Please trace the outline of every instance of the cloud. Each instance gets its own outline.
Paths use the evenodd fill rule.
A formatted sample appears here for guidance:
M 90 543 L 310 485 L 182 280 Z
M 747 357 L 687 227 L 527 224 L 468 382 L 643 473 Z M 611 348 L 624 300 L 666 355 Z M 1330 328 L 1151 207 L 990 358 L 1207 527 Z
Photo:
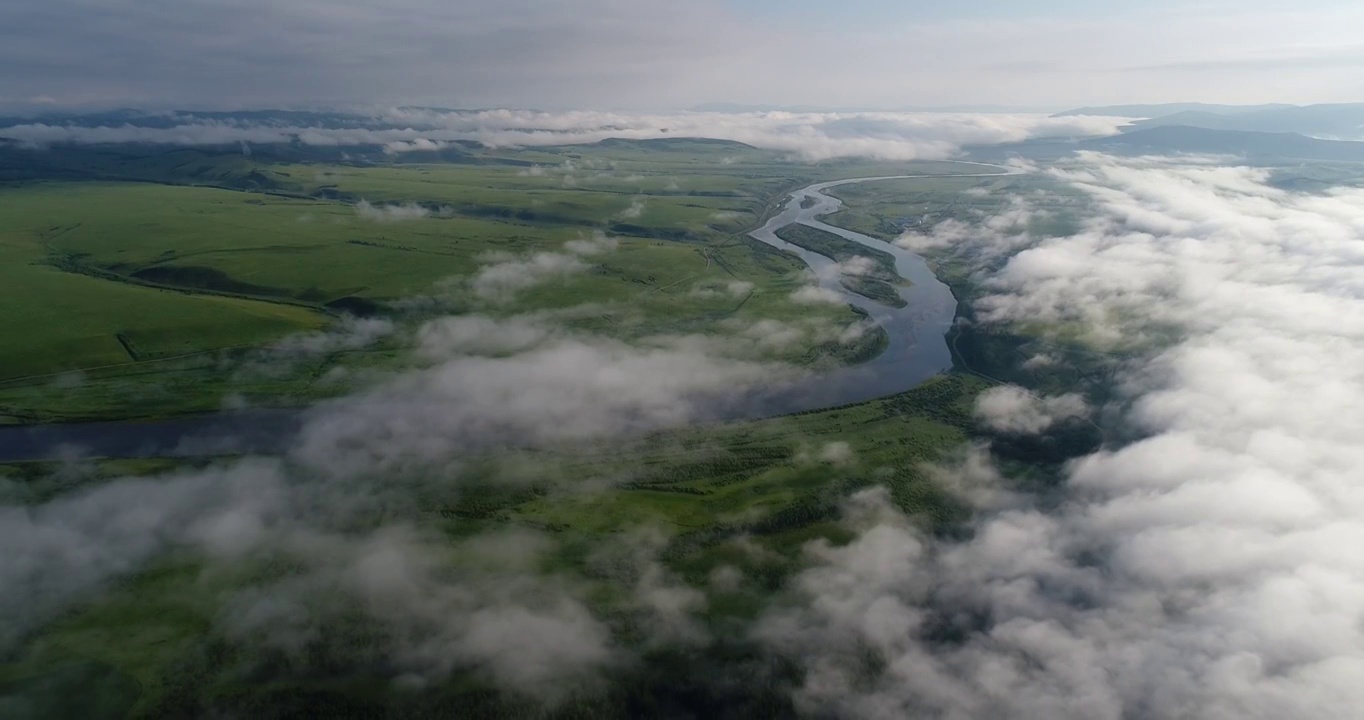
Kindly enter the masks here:
M 830 289 L 814 285 L 810 285 L 801 288 L 790 295 L 791 301 L 801 304 L 842 304 L 846 302 L 839 293 Z
M 821 463 L 836 466 L 847 466 L 855 463 L 857 458 L 856 453 L 848 442 L 842 441 L 835 441 L 823 444 L 815 453 L 806 448 L 796 455 L 796 462 L 803 464 L 810 464 Z
M 1093 215 L 1075 232 L 1052 238 L 1021 229 L 970 234 L 960 241 L 1007 260 L 981 277 L 990 294 L 977 307 L 984 324 L 1067 325 L 1079 338 L 1129 346 L 1108 410 L 1127 439 L 1066 465 L 1043 502 L 1013 488 L 981 447 L 927 471 L 942 487 L 980 512 L 960 533 L 930 538 L 878 488 L 853 496 L 843 513 L 851 541 L 811 543 L 784 596 L 761 611 L 750 636 L 800 672 L 794 700 L 808 714 L 846 717 L 1035 718 L 1349 718 L 1364 701 L 1358 678 L 1364 670 L 1364 498 L 1358 490 L 1364 414 L 1364 189 L 1302 194 L 1273 188 L 1264 170 L 1087 155 L 1053 174 L 1089 197 Z M 468 544 L 414 530 L 404 521 L 420 517 L 412 486 L 441 499 L 462 489 L 462 463 L 487 447 L 569 444 L 715 417 L 725 404 L 786 374 L 776 365 L 733 359 L 697 338 L 649 338 L 634 346 L 554 326 L 548 316 L 465 316 L 439 319 L 416 331 L 421 367 L 313 411 L 287 459 L 237 461 L 151 479 L 122 479 L 27 507 L 0 506 L 0 648 L 10 650 L 27 632 L 171 549 L 188 550 L 220 563 L 273 558 L 295 571 L 234 596 L 213 629 L 293 659 L 319 648 L 346 647 L 367 668 L 386 667 L 413 684 L 468 668 L 501 688 L 553 703 L 597 682 L 630 659 L 574 580 L 539 571 L 544 544 L 534 536 L 481 537 Z M 644 552 L 625 558 L 623 600 L 649 640 L 704 645 L 704 597 Z M 1030 432 L 1081 407 L 1075 399 L 1038 398 L 1004 387 L 982 397 L 981 416 L 1009 431 Z M 757 336 L 780 338 L 796 323 L 750 327 Z M 604 246 L 594 238 L 556 255 L 581 257 Z M 376 632 L 361 638 L 348 633 L 357 612 Z M 742 587 L 744 577 L 726 572 L 713 577 L 719 588 Z M 817 455 L 832 463 L 849 460 L 842 448 L 825 446 Z M 741 538 L 729 544 L 766 558 L 758 544 Z M 629 555 L 648 539 L 622 544 Z
M 418 331 L 421 354 L 434 364 L 361 394 L 319 407 L 305 426 L 293 451 L 295 459 L 340 476 L 442 465 L 472 447 L 533 446 L 603 437 L 678 425 L 720 415 L 751 390 L 787 379 L 792 374 L 773 364 L 728 358 L 712 346 L 658 337 L 639 347 L 601 338 L 554 331 L 535 318 L 490 319 L 475 316 L 437 320 Z
M 264 351 L 268 357 L 290 357 L 313 356 L 368 347 L 394 334 L 396 327 L 390 319 L 377 317 L 363 318 L 348 315 L 343 317 L 326 331 L 294 334 L 272 344 Z
M 751 294 L 756 286 L 750 281 L 733 280 L 728 282 L 718 283 L 709 281 L 698 284 L 688 294 L 695 297 L 707 298 L 720 297 L 742 298 Z
M 959 501 L 979 512 L 997 513 L 1006 510 L 1014 510 L 1029 507 L 1029 498 L 1012 488 L 996 466 L 990 454 L 988 445 L 976 443 L 968 446 L 957 455 L 939 463 L 927 465 L 924 469 L 932 479 L 935 485 Z
M 400 204 L 374 205 L 363 199 L 355 204 L 357 214 L 364 219 L 379 222 L 397 222 L 420 219 L 431 215 L 431 211 L 427 208 L 414 203 Z
M 571 253 L 581 256 L 590 256 L 614 251 L 618 247 L 619 241 L 600 232 L 595 232 L 591 238 L 580 239 L 566 242 L 563 247 Z
M 862 256 L 855 256 L 846 261 L 840 263 L 836 263 L 831 267 L 835 273 L 841 275 L 864 276 L 872 272 L 876 267 L 875 261 L 868 257 Z
M 760 361 L 796 351 L 807 351 L 811 348 L 833 344 L 848 345 L 855 344 L 878 325 L 868 318 L 858 318 L 848 322 L 838 322 L 826 317 L 819 316 L 779 320 L 769 318 L 750 320 L 735 317 L 719 321 L 711 332 L 678 336 L 674 335 L 649 336 L 641 339 L 643 344 L 691 352 L 699 352 L 736 359 Z M 788 380 L 797 374 L 789 374 Z
M 637 219 L 642 216 L 646 206 L 646 202 L 641 198 L 635 198 L 628 207 L 616 216 L 622 219 Z
M 977 398 L 975 412 L 988 428 L 996 431 L 1019 434 L 1033 434 L 1041 432 L 1058 422 L 1073 418 L 1082 417 L 1088 413 L 1088 405 L 1082 397 L 1076 394 L 1067 394 L 1051 397 L 1037 396 L 1017 386 L 1001 386 L 986 391 Z
M 0 630 L 0 648 L 9 648 L 27 631 L 62 612 L 72 601 L 101 587 L 108 580 L 139 569 L 146 562 L 176 544 L 198 544 L 225 552 L 261 529 L 264 513 L 279 502 L 281 469 L 277 462 L 250 461 L 190 474 L 175 474 L 156 480 L 122 480 L 89 492 L 77 492 L 35 507 L 0 506 L 0 533 L 8 550 L 0 559 L 0 609 L 8 620 Z
M 708 0 L 690 2 L 582 0 L 570 6 L 545 0 L 469 1 L 456 6 L 424 0 L 356 4 L 325 16 L 261 0 L 241 0 L 230 7 L 200 1 L 169 14 L 167 5 L 105 0 L 21 0 L 0 8 L 0 26 L 11 30 L 0 60 L 10 71 L 0 82 L 0 100 L 22 107 L 328 107 L 385 104 L 455 107 L 606 107 L 673 108 L 723 100 L 868 108 L 989 102 L 1043 106 L 1202 96 L 1227 102 L 1352 101 L 1360 11 L 1350 3 L 1320 2 L 1290 6 L 1269 2 L 1106 6 L 1081 12 L 1053 4 L 1018 6 L 1005 15 L 955 8 L 908 6 L 853 8 L 832 19 L 808 5 L 774 17 L 751 6 Z M 831 19 L 830 33 L 810 33 L 807 28 Z M 763 22 L 769 33 L 750 32 Z
M 473 294 L 482 299 L 499 303 L 508 303 L 520 292 L 555 279 L 563 278 L 586 270 L 588 266 L 575 255 L 549 252 L 540 252 L 521 258 L 499 255 L 491 255 L 486 259 L 495 261 L 487 265 L 472 279 Z
M 273 538 L 283 556 L 303 570 L 240 594 L 226 607 L 219 625 L 227 638 L 260 650 L 273 649 L 298 662 L 324 648 L 331 650 L 357 640 L 348 636 L 344 614 L 358 608 L 373 621 L 363 641 L 371 646 L 348 659 L 361 661 L 366 653 L 386 657 L 406 684 L 439 682 L 457 670 L 473 669 L 510 694 L 528 696 L 552 703 L 599 680 L 598 673 L 620 661 L 607 626 L 593 616 L 567 580 L 528 572 L 526 568 L 450 571 L 448 559 L 442 557 L 440 538 L 423 538 L 410 528 L 388 527 L 358 538 L 295 531 Z M 487 553 L 490 542 L 525 542 L 525 538 L 480 537 L 458 549 L 464 553 Z
M 448 147 L 451 143 L 430 140 L 425 138 L 420 138 L 410 141 L 393 141 L 384 145 L 384 152 L 391 154 L 400 154 L 412 152 L 435 152 Z
M 177 123 L 166 127 L 162 117 L 153 125 L 88 126 L 33 123 L 0 127 L 0 138 L 9 138 L 33 147 L 64 143 L 108 143 L 125 142 L 190 145 L 299 143 L 327 147 L 377 145 L 392 153 L 439 149 L 454 141 L 475 141 L 494 148 L 594 143 L 611 138 L 642 139 L 697 137 L 737 141 L 810 161 L 860 156 L 899 160 L 952 158 L 966 145 L 1013 142 L 1035 137 L 1105 135 L 1116 133 L 1126 121 L 1118 118 L 932 113 L 729 113 L 695 112 L 658 114 L 575 111 L 555 112 L 512 110 L 452 111 L 397 109 L 354 118 L 348 127 L 306 127 L 177 116 Z M 565 182 L 575 182 L 577 177 L 566 173 Z
M 503 253 L 488 254 L 484 259 L 487 263 L 471 280 L 472 291 L 478 298 L 492 303 L 503 304 L 510 302 L 520 293 L 531 288 L 586 271 L 589 266 L 581 258 L 613 251 L 619 242 L 598 232 L 593 238 L 568 241 L 563 245 L 565 252 L 540 252 L 525 256 L 514 256 Z
M 987 280 L 995 293 L 980 304 L 986 323 L 1059 323 L 1133 348 L 1117 379 L 1121 401 L 1114 418 L 1133 439 L 1074 461 L 1061 473 L 1056 504 L 1032 505 L 980 460 L 938 473 L 983 512 L 964 541 L 930 541 L 873 495 L 854 499 L 847 521 L 858 535 L 846 546 L 814 545 L 808 551 L 813 564 L 792 586 L 799 602 L 768 612 L 758 636 L 805 669 L 797 700 L 811 713 L 856 717 L 1176 718 L 1330 718 L 1351 714 L 1364 699 L 1354 677 L 1364 669 L 1364 566 L 1356 549 L 1364 538 L 1364 498 L 1356 491 L 1364 411 L 1364 190 L 1341 188 L 1317 195 L 1287 192 L 1268 186 L 1264 170 L 1086 156 L 1055 175 L 1090 196 L 1094 214 L 1076 234 L 1035 238 Z M 1029 430 L 1047 422 L 1049 401 L 1004 388 L 982 398 L 983 415 L 1010 428 Z
M 605 544 L 595 550 L 589 561 L 596 575 L 611 577 L 616 585 L 630 589 L 630 598 L 625 607 L 633 614 L 632 622 L 644 629 L 643 642 L 650 648 L 685 646 L 699 647 L 711 643 L 710 632 L 697 616 L 707 608 L 708 601 L 704 592 L 690 586 L 682 579 L 658 561 L 658 556 L 667 546 L 667 536 L 655 528 L 645 527 L 628 532 L 624 543 Z
M 987 264 L 994 258 L 1004 257 L 1035 243 L 1036 239 L 1029 232 L 1034 222 L 1054 217 L 1054 211 L 1037 207 L 1033 197 L 1012 195 L 1007 208 L 973 220 L 950 218 L 939 222 L 927 230 L 918 229 L 905 231 L 893 242 L 898 246 L 916 252 L 950 249 L 967 250 L 979 264 Z M 1047 198 L 1051 203 L 1060 203 L 1056 198 Z
M 609 622 L 594 612 L 582 579 L 544 570 L 551 540 L 530 531 L 482 533 L 456 540 L 417 528 L 422 513 L 460 496 L 470 483 L 549 484 L 556 476 L 551 463 L 469 477 L 464 464 L 474 453 L 494 447 L 545 448 L 709 419 L 750 392 L 790 376 L 781 366 L 731 359 L 685 343 L 632 345 L 564 329 L 547 314 L 495 318 L 466 314 L 433 320 L 414 332 L 419 367 L 308 412 L 284 460 L 243 459 L 147 479 L 116 479 L 31 506 L 0 506 L 0 539 L 7 549 L 0 561 L 0 653 L 14 650 L 29 632 L 173 550 L 203 561 L 206 580 L 256 562 L 291 569 L 284 574 L 233 578 L 211 632 L 250 651 L 243 659 L 307 672 L 319 661 L 341 667 L 385 668 L 395 683 L 420 686 L 445 680 L 454 672 L 470 671 L 505 692 L 550 705 L 592 690 L 636 653 L 617 645 Z M 651 644 L 701 646 L 711 639 L 699 617 L 707 598 L 657 562 L 662 536 L 629 545 L 626 610 Z M 333 340 L 309 336 L 298 341 L 305 351 L 334 347 Z M 569 492 L 602 486 L 576 472 Z M 581 241 L 580 252 L 598 251 L 612 243 L 600 238 Z
M 417 355 L 430 359 L 443 359 L 458 355 L 500 356 L 532 349 L 559 335 L 554 327 L 534 317 L 493 318 L 480 315 L 460 315 L 441 318 L 425 323 L 418 329 Z

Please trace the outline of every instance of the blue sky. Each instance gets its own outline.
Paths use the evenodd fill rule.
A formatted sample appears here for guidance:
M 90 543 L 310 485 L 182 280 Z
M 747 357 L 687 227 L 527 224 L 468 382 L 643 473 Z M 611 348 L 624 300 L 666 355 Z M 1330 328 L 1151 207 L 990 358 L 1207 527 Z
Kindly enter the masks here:
M 1039 107 L 1196 100 L 1216 103 L 1364 101 L 1364 3 L 1341 0 L 1216 0 L 1131 2 L 961 0 L 319 0 L 7 0 L 0 13 L 0 108 L 319 106 L 415 104 L 610 109 L 677 109 L 708 102 L 870 108 L 982 104 Z

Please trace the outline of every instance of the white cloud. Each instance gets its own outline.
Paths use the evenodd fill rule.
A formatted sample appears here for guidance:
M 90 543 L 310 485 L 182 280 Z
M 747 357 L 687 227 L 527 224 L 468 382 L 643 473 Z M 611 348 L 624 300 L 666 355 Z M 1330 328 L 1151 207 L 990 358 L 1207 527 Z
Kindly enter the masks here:
M 819 453 L 819 458 L 821 461 L 837 465 L 844 465 L 852 463 L 856 460 L 856 454 L 848 443 L 844 441 L 838 441 L 834 442 L 826 443 Z
M 1032 222 L 1052 217 L 1052 211 L 1036 207 L 1031 197 L 1009 196 L 1009 207 L 972 222 L 953 218 L 939 222 L 927 231 L 914 230 L 905 232 L 894 241 L 896 245 L 915 252 L 963 248 L 969 250 L 981 264 L 991 258 L 1008 255 L 1037 241 L 1028 232 Z
M 130 1 L 52 0 L 0 6 L 0 26 L 12 30 L 0 53 L 0 64 L 12 70 L 0 79 L 0 101 L 28 106 L 293 107 L 388 104 L 454 107 L 682 107 L 719 100 L 871 107 L 982 102 L 1052 105 L 1205 97 L 1218 101 L 1354 101 L 1360 10 L 1349 2 L 1309 0 L 1288 6 L 1275 1 L 1105 5 L 1080 11 L 1052 3 L 1012 7 L 1006 15 L 956 8 L 895 5 L 825 17 L 812 5 L 775 15 L 716 0 L 690 2 L 583 0 L 569 5 L 541 0 L 469 0 L 458 5 L 421 0 L 353 4 L 325 16 L 262 0 L 241 0 L 229 7 L 199 2 L 178 15 Z M 829 32 L 806 31 L 827 19 Z
M 628 207 L 616 216 L 622 219 L 637 219 L 642 216 L 646 206 L 645 200 L 641 198 L 635 198 Z
M 369 119 L 370 126 L 335 128 L 278 126 L 186 118 L 182 124 L 167 128 L 129 126 L 105 127 L 29 124 L 0 128 L 0 135 L 34 146 L 67 143 L 137 142 L 180 145 L 299 142 L 319 146 L 379 145 L 391 153 L 438 149 L 456 140 L 473 140 L 492 147 L 535 146 L 592 143 L 611 138 L 646 139 L 697 137 L 731 140 L 813 161 L 856 156 L 902 160 L 951 158 L 965 145 L 1013 142 L 1035 137 L 1114 134 L 1126 121 L 1116 118 L 1082 117 L 1053 118 L 1031 114 L 997 115 L 950 113 L 699 113 L 649 114 L 576 111 L 558 113 L 520 110 L 446 111 L 401 109 L 384 112 Z M 576 182 L 576 177 L 566 173 L 565 182 Z
M 363 199 L 355 204 L 357 214 L 362 218 L 377 222 L 397 222 L 420 219 L 431 215 L 431 210 L 415 203 L 374 205 Z
M 395 681 L 420 686 L 469 670 L 505 692 L 548 703 L 590 692 L 633 651 L 616 645 L 610 626 L 591 611 L 587 591 L 571 578 L 546 571 L 543 553 L 554 544 L 526 531 L 460 540 L 414 529 L 414 491 L 437 505 L 464 492 L 464 459 L 493 445 L 538 448 L 563 442 L 578 443 L 714 417 L 746 394 L 791 374 L 781 366 L 733 360 L 695 347 L 656 345 L 638 347 L 557 327 L 545 315 L 496 318 L 465 315 L 434 320 L 415 333 L 424 366 L 309 412 L 286 461 L 247 459 L 146 479 L 115 479 L 32 506 L 0 506 L 0 614 L 0 651 L 12 652 L 29 632 L 120 578 L 138 571 L 168 551 L 188 552 L 205 559 L 208 574 L 248 559 L 281 563 L 289 572 L 236 581 L 211 629 L 225 640 L 308 672 L 318 653 L 385 669 Z M 637 556 L 625 608 L 639 616 L 649 643 L 705 645 L 710 634 L 698 617 L 707 599 L 646 554 Z M 552 479 L 552 464 L 533 460 L 528 468 L 498 472 L 493 482 L 520 483 Z M 627 546 L 631 551 L 659 549 L 661 539 Z M 611 245 L 600 239 L 582 241 L 587 251 Z M 582 492 L 584 477 L 575 473 L 573 491 Z
M 1071 394 L 1049 397 L 1038 396 L 1019 387 L 1006 385 L 990 389 L 978 396 L 975 410 L 978 417 L 991 429 L 1007 433 L 1030 434 L 1042 432 L 1058 422 L 1085 416 L 1090 408 L 1080 395 Z
M 744 298 L 753 292 L 755 286 L 751 281 L 733 280 L 724 283 L 707 282 L 699 284 L 691 290 L 689 294 L 695 297 L 720 297 L 727 296 L 733 298 Z
M 442 352 L 450 354 L 425 369 L 401 376 L 366 393 L 320 407 L 303 431 L 293 456 L 342 477 L 384 469 L 440 466 L 471 447 L 543 444 L 579 440 L 676 425 L 716 416 L 741 400 L 747 390 L 787 380 L 792 374 L 779 365 L 728 358 L 699 343 L 654 341 L 650 346 L 637 347 L 590 336 L 575 336 L 552 332 L 533 319 L 492 320 L 473 317 L 440 320 L 419 332 L 425 359 L 436 360 Z
M 384 152 L 391 154 L 400 154 L 412 152 L 434 152 L 446 148 L 451 143 L 430 140 L 425 138 L 420 138 L 410 141 L 394 141 L 384 145 Z
M 839 293 L 830 289 L 812 285 L 801 288 L 791 294 L 790 298 L 794 302 L 801 304 L 842 304 L 846 302 Z
M 568 241 L 563 245 L 565 252 L 539 252 L 524 256 L 515 256 L 504 253 L 496 253 L 485 256 L 485 265 L 470 281 L 473 293 L 482 300 L 500 304 L 512 301 L 519 293 L 542 284 L 583 272 L 590 267 L 581 258 L 611 251 L 617 247 L 618 241 L 599 233 L 590 238 Z
M 1364 414 L 1364 189 L 1298 195 L 1269 187 L 1263 170 L 1088 156 L 1059 176 L 1093 197 L 1096 215 L 1078 234 L 1035 239 L 991 279 L 996 292 L 982 307 L 987 322 L 1060 322 L 1135 348 L 1119 380 L 1124 399 L 1120 417 L 1135 439 L 1081 459 L 1065 470 L 1058 505 L 1039 509 L 990 487 L 994 473 L 971 470 L 961 492 L 986 510 L 968 541 L 940 543 L 924 539 L 899 517 L 852 521 L 861 535 L 847 547 L 813 547 L 814 565 L 795 584 L 805 603 L 770 614 L 762 636 L 806 668 L 798 699 L 810 711 L 850 717 L 1176 718 L 1332 718 L 1352 715 L 1364 696 L 1364 564 L 1364 495 L 1358 491 Z M 1026 430 L 1047 422 L 1047 401 L 999 390 L 984 399 L 986 417 Z
M 588 266 L 575 255 L 549 252 L 541 252 L 522 258 L 510 257 L 499 255 L 487 257 L 494 262 L 485 266 L 472 280 L 472 288 L 476 296 L 485 300 L 502 303 L 509 302 L 520 292 L 552 280 L 569 276 L 586 270 Z
M 590 256 L 614 251 L 618 246 L 618 240 L 597 231 L 591 238 L 584 238 L 566 242 L 563 247 L 571 253 L 582 256 Z
M 834 264 L 833 269 L 837 274 L 846 275 L 863 276 L 873 271 L 877 264 L 871 258 L 863 256 L 855 256 L 846 261 Z

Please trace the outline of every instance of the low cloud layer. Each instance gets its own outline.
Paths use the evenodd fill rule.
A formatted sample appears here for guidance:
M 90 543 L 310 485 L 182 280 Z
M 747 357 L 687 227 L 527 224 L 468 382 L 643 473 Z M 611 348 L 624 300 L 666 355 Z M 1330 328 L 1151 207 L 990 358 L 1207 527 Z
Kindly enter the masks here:
M 654 347 L 637 347 L 599 338 L 568 335 L 540 328 L 538 322 L 497 321 L 473 315 L 442 321 L 440 329 L 423 333 L 424 345 L 440 347 L 449 358 L 426 370 L 408 374 L 366 394 L 324 406 L 302 432 L 294 457 L 342 476 L 381 468 L 428 467 L 446 463 L 468 447 L 517 446 L 582 440 L 687 423 L 713 416 L 747 389 L 772 383 L 789 374 L 764 363 L 729 359 L 694 343 L 656 340 Z
M 420 219 L 431 215 L 431 211 L 425 207 L 414 203 L 374 205 L 365 200 L 361 200 L 355 204 L 356 212 L 361 218 L 377 222 L 397 222 Z
M 794 303 L 811 305 L 820 304 L 842 304 L 847 302 L 837 291 L 816 285 L 808 285 L 795 291 L 789 296 Z
M 316 146 L 381 145 L 394 154 L 437 150 L 452 141 L 475 141 L 495 148 L 593 143 L 610 138 L 643 139 L 694 137 L 731 140 L 809 160 L 859 156 L 899 160 L 951 158 L 964 146 L 1013 142 L 1039 137 L 1077 137 L 1115 134 L 1126 120 L 1106 117 L 1053 117 L 1025 114 L 904 113 L 734 113 L 696 112 L 668 114 L 502 110 L 467 112 L 402 108 L 359 118 L 363 127 L 301 127 L 260 124 L 251 120 L 207 120 L 186 115 L 172 127 L 115 126 L 85 127 L 75 125 L 21 124 L 0 128 L 0 136 L 36 148 L 63 143 L 81 144 L 130 142 L 178 145 L 275 144 L 296 142 Z
M 797 699 L 808 711 L 848 717 L 1031 718 L 1331 718 L 1351 716 L 1364 702 L 1364 555 L 1364 497 L 1358 492 L 1364 412 L 1364 190 L 1350 189 L 1303 195 L 1269 187 L 1265 171 L 1149 159 L 1130 162 L 1090 155 L 1055 175 L 1091 196 L 1097 212 L 1076 235 L 1032 240 L 988 281 L 996 292 L 979 305 L 987 322 L 1049 324 L 1102 339 L 1141 338 L 1140 350 L 1121 377 L 1125 421 L 1141 439 L 1082 458 L 1064 472 L 1064 504 L 1041 509 L 1003 488 L 977 455 L 970 470 L 953 471 L 985 513 L 969 541 L 941 543 L 926 539 L 875 494 L 858 498 L 848 513 L 859 538 L 845 547 L 815 546 L 795 590 L 804 602 L 768 615 L 759 636 L 806 668 Z M 1077 402 L 1026 397 L 1002 388 L 982 398 L 983 420 L 1014 432 L 1043 428 L 1054 414 L 1080 410 Z
M 599 233 L 590 238 L 570 241 L 563 245 L 564 252 L 539 252 L 519 257 L 506 253 L 493 253 L 484 257 L 485 265 L 470 281 L 472 291 L 479 299 L 496 304 L 505 304 L 515 299 L 518 294 L 531 288 L 583 272 L 590 267 L 585 258 L 615 250 L 618 240 Z
M 319 13 L 263 0 L 177 4 L 124 0 L 19 0 L 0 6 L 0 26 L 9 31 L 0 50 L 0 106 L 308 107 L 382 103 L 464 107 L 605 107 L 672 108 L 721 101 L 871 108 L 990 103 L 1054 106 L 1200 98 L 1221 102 L 1356 102 L 1360 10 L 1354 3 L 1326 0 L 1124 4 L 1024 3 L 850 3 L 836 8 L 800 2 L 775 13 L 763 4 L 706 0 L 687 2 L 595 0 L 463 0 L 457 5 L 429 0 L 355 1 L 342 12 Z
M 1067 464 L 1046 504 L 1014 489 L 983 446 L 929 472 L 944 490 L 979 511 L 966 539 L 930 538 L 878 488 L 850 498 L 844 512 L 850 543 L 813 542 L 785 595 L 764 609 L 747 635 L 797 669 L 796 706 L 811 715 L 858 718 L 1255 719 L 1352 717 L 1364 700 L 1364 496 L 1359 492 L 1364 416 L 1364 189 L 1298 194 L 1271 187 L 1265 171 L 1150 158 L 1128 161 L 1089 154 L 1052 174 L 1087 195 L 1094 211 L 1075 233 L 1036 237 L 1015 217 L 989 233 L 955 233 L 956 240 L 1003 262 L 979 279 L 990 292 L 976 307 L 982 322 L 1128 349 L 1109 412 L 1132 439 Z M 0 649 L 10 649 L 42 622 L 170 549 L 187 548 L 214 560 L 275 559 L 298 571 L 232 596 L 214 629 L 288 657 L 302 657 L 318 643 L 352 641 L 414 686 L 465 668 L 509 691 L 552 703 L 601 679 L 631 657 L 593 613 L 589 595 L 571 579 L 540 571 L 546 541 L 534 533 L 462 539 L 426 535 L 401 520 L 417 514 L 413 492 L 450 492 L 471 453 L 487 447 L 545 447 L 694 422 L 735 397 L 787 375 L 785 368 L 729 356 L 714 338 L 652 338 L 630 345 L 556 326 L 542 316 L 465 316 L 433 320 L 416 333 L 418 369 L 313 411 L 287 458 L 244 461 L 151 479 L 119 480 L 34 506 L 0 508 Z M 646 649 L 654 642 L 697 649 L 715 641 L 697 621 L 707 599 L 655 561 L 658 541 L 644 534 L 608 548 L 599 565 L 622 568 L 619 584 Z M 1039 397 L 1007 386 L 984 393 L 976 410 L 984 427 L 1006 434 L 1037 433 L 1089 411 L 1075 396 Z M 816 329 L 793 321 L 728 328 L 752 345 L 808 342 Z M 809 446 L 795 458 L 810 467 L 857 467 L 850 445 Z M 330 620 L 358 612 L 379 630 L 365 638 L 332 637 Z M 551 255 L 580 259 L 610 249 L 604 238 L 584 238 Z M 721 566 L 708 581 L 721 590 L 748 582 L 741 572 Z M 355 325 L 358 337 L 383 336 L 388 328 Z M 528 260 L 500 257 L 489 268 Z
M 783 367 L 723 356 L 713 348 L 658 338 L 642 347 L 570 331 L 542 315 L 500 317 L 465 315 L 431 320 L 414 333 L 418 366 L 360 394 L 314 407 L 285 457 L 276 460 L 248 459 L 146 479 L 118 479 L 32 506 L 0 506 L 0 614 L 0 652 L 11 652 L 35 629 L 116 580 L 141 571 L 169 551 L 187 551 L 207 561 L 205 581 L 241 562 L 279 563 L 292 571 L 247 582 L 234 580 L 213 631 L 258 653 L 303 668 L 320 656 L 365 667 L 385 666 L 399 685 L 421 686 L 467 670 L 510 695 L 550 704 L 594 688 L 613 669 L 633 657 L 589 606 L 582 581 L 543 570 L 549 542 L 532 531 L 494 532 L 453 540 L 416 522 L 423 503 L 454 502 L 463 490 L 465 458 L 491 448 L 537 449 L 565 442 L 590 442 L 702 420 L 746 391 L 789 375 Z M 629 608 L 658 643 L 704 645 L 709 638 L 694 616 L 705 607 L 705 597 L 660 567 L 651 555 L 661 544 L 631 545 Z M 381 321 L 353 320 L 336 338 L 313 334 L 280 346 L 282 354 L 322 352 L 388 335 L 393 329 Z M 566 252 L 574 257 L 608 250 L 612 241 L 600 237 L 575 241 Z M 536 465 L 534 482 L 549 482 L 554 474 Z
M 1083 416 L 1089 411 L 1085 401 L 1080 395 L 1068 394 L 1052 397 L 1038 396 L 1016 386 L 1002 386 L 983 392 L 977 400 L 976 414 L 986 426 L 993 430 L 1007 433 L 1030 434 L 1042 432 L 1058 422 Z

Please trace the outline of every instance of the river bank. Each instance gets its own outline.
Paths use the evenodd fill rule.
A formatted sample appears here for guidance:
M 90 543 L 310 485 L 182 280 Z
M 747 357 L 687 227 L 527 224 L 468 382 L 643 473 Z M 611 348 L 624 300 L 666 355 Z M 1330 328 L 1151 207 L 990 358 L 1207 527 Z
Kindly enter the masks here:
M 818 218 L 838 211 L 843 203 L 822 191 L 847 184 L 922 177 L 982 177 L 1016 172 L 999 166 L 988 166 L 1003 172 L 944 175 L 906 175 L 845 179 L 814 184 L 789 194 L 780 211 L 748 236 L 775 248 L 800 257 L 813 272 L 818 286 L 859 309 L 884 330 L 888 339 L 885 351 L 868 362 L 819 375 L 804 383 L 755 393 L 723 419 L 743 419 L 810 411 L 863 402 L 904 392 L 953 367 L 947 335 L 955 319 L 958 301 L 921 256 L 865 235 L 823 223 Z M 224 412 L 151 421 L 102 422 L 0 427 L 0 462 L 40 461 L 80 456 L 123 458 L 166 456 L 199 456 L 244 453 L 272 454 L 282 451 L 308 418 L 309 410 L 283 409 Z M 811 227 L 894 256 L 896 271 L 910 284 L 897 288 L 905 306 L 889 307 L 846 289 L 833 259 L 783 241 L 776 232 L 794 224 Z

